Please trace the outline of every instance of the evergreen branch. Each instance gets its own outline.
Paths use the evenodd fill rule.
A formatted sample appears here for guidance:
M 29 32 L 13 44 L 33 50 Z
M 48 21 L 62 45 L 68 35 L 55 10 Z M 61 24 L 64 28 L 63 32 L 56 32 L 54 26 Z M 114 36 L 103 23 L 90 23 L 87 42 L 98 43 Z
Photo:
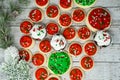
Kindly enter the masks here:
M 4 11 L 2 8 L 1 12 L 2 11 L 0 14 L 0 25 L 3 24 L 9 23 L 7 22 L 13 19 L 12 16 L 11 16 L 9 11 L 8 10 Z
M 0 9 L 2 9 L 3 5 L 3 1 L 5 0 L 0 0 Z
M 10 3 L 10 10 L 12 14 L 15 10 L 16 12 L 17 10 L 18 14 L 20 14 L 22 10 L 19 4 L 12 1 Z
M 9 12 L 5 11 L 1 11 L 3 12 L 0 14 L 0 47 L 3 48 L 7 48 L 8 47 L 13 43 L 12 38 L 10 35 L 10 31 L 9 22 L 7 22 L 11 20 L 11 17 L 9 16 Z
M 17 1 L 21 4 L 27 5 L 30 1 L 31 0 L 19 0 Z
M 10 21 L 14 19 L 15 19 L 16 15 L 17 17 L 19 13 L 20 14 L 22 10 L 21 6 L 20 8 L 21 5 L 28 4 L 29 2 L 29 0 L 19 0 L 15 1 L 11 0 L 8 5 L 9 5 L 9 7 L 6 11 L 4 8 L 5 7 L 4 2 L 6 0 L 0 0 L 0 5 L 1 3 L 0 8 L 1 10 L 0 15 L 0 48 L 6 48 L 12 45 L 13 44 L 13 40 L 11 35 L 10 34 L 10 30 L 11 32 L 10 27 Z
M 4 24 L 3 26 L 0 26 L 0 47 L 2 48 L 6 48 L 13 44 L 13 40 L 10 34 L 10 27 L 6 26 L 6 28 Z

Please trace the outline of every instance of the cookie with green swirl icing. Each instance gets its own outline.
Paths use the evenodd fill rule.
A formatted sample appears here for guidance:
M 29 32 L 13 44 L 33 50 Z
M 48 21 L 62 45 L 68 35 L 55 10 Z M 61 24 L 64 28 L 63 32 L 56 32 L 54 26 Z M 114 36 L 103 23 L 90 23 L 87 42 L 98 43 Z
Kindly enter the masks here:
M 69 71 L 70 68 L 72 63 L 71 60 L 71 59 L 67 52 L 62 51 L 59 51 L 55 52 L 51 53 L 51 54 L 48 61 L 48 67 L 51 72 L 56 75 L 60 75 L 64 74 L 68 71 Z
M 74 1 L 79 7 L 86 8 L 93 6 L 97 0 L 74 0 Z

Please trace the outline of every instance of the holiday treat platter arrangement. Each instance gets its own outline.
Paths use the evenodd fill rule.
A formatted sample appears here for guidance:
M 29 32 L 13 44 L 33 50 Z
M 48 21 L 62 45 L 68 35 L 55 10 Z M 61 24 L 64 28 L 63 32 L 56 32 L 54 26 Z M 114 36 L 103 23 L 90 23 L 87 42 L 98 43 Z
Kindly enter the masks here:
M 20 52 L 19 50 L 20 59 L 23 59 L 28 62 L 32 66 L 33 70 L 33 80 L 82 80 L 86 77 L 85 72 L 89 71 L 93 69 L 95 65 L 94 58 L 98 53 L 97 52 L 101 49 L 99 48 L 104 48 L 109 46 L 112 40 L 112 38 L 108 30 L 111 26 L 112 19 L 111 14 L 109 10 L 105 8 L 96 6 L 97 7 L 91 7 L 99 0 L 59 0 L 59 4 L 50 4 L 50 0 L 33 0 L 36 5 L 36 7 L 32 9 L 29 13 L 28 18 L 27 18 L 23 21 L 20 24 L 20 30 L 22 34 L 19 41 L 21 48 Z M 46 16 L 49 20 L 48 24 L 44 23 L 45 19 Z M 80 26 L 78 25 L 72 25 L 75 24 L 79 24 L 84 22 L 85 24 Z M 37 47 L 37 51 L 33 52 L 32 49 L 33 49 Z M 73 62 L 78 61 L 77 65 Z M 74 9 L 73 6 L 77 6 Z M 90 9 L 87 12 L 86 9 Z M 73 11 L 70 14 L 69 11 Z
M 20 39 L 20 44 L 22 48 L 19 52 L 21 59 L 24 59 L 31 64 L 32 64 L 33 68 L 35 68 L 33 74 L 33 79 L 36 80 L 62 80 L 62 76 L 65 75 L 69 75 L 69 79 L 72 80 L 84 80 L 85 75 L 85 71 L 88 71 L 93 69 L 95 65 L 93 58 L 97 53 L 100 47 L 106 47 L 110 45 L 111 41 L 111 37 L 109 33 L 107 31 L 110 27 L 112 18 L 111 17 L 110 12 L 106 8 L 100 7 L 95 7 L 88 11 L 90 12 L 85 12 L 85 9 L 91 7 L 98 0 L 88 0 L 90 1 L 84 0 L 60 0 L 58 5 L 53 4 L 49 4 L 50 0 L 44 0 L 38 1 L 40 0 L 35 0 L 36 6 L 37 7 L 33 9 L 29 12 L 28 19 L 24 20 L 20 25 L 20 30 L 23 34 Z M 29 49 L 33 48 L 36 43 L 37 40 L 38 44 L 38 51 L 37 51 L 33 53 Z M 79 65 L 73 66 L 73 59 L 78 57 L 79 57 L 79 61 Z M 43 20 L 45 16 L 51 19 L 48 24 L 44 24 Z M 82 26 L 73 26 L 72 23 L 80 23 L 84 21 L 86 24 Z M 76 6 L 77 4 L 77 8 L 73 9 L 72 8 L 75 3 Z M 72 9 L 72 13 L 70 14 L 66 12 L 70 10 L 71 10 Z M 65 11 L 65 13 L 61 13 L 61 11 Z M 57 23 L 53 22 L 57 20 Z M 83 54 L 85 55 L 80 55 Z

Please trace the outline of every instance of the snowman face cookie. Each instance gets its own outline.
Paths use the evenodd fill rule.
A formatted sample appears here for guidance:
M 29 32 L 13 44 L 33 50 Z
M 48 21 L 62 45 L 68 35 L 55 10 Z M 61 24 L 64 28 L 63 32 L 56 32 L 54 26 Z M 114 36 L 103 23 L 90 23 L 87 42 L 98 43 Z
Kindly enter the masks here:
M 42 40 L 46 35 L 46 29 L 45 29 L 43 24 L 35 24 L 31 30 L 30 31 L 31 37 L 35 39 Z
M 51 42 L 51 46 L 56 50 L 60 50 L 64 48 L 65 48 L 66 44 L 67 43 L 65 39 L 62 35 L 58 34 L 57 34 L 53 36 Z

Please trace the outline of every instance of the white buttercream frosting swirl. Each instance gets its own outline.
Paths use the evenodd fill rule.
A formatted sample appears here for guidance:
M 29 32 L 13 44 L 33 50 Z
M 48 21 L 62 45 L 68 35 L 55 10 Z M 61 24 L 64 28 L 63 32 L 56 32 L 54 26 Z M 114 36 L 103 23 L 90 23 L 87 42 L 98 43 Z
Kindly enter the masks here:
M 58 34 L 57 34 L 53 36 L 51 42 L 50 42 L 52 47 L 56 50 L 60 50 L 64 48 L 65 48 L 66 44 L 67 44 L 66 40 L 62 35 Z
M 31 37 L 35 39 L 42 40 L 46 35 L 46 30 L 43 24 L 35 24 L 31 30 L 30 31 Z
M 94 39 L 97 43 L 99 47 L 100 46 L 108 46 L 111 42 L 111 38 L 109 33 L 105 31 L 98 31 L 95 36 Z

